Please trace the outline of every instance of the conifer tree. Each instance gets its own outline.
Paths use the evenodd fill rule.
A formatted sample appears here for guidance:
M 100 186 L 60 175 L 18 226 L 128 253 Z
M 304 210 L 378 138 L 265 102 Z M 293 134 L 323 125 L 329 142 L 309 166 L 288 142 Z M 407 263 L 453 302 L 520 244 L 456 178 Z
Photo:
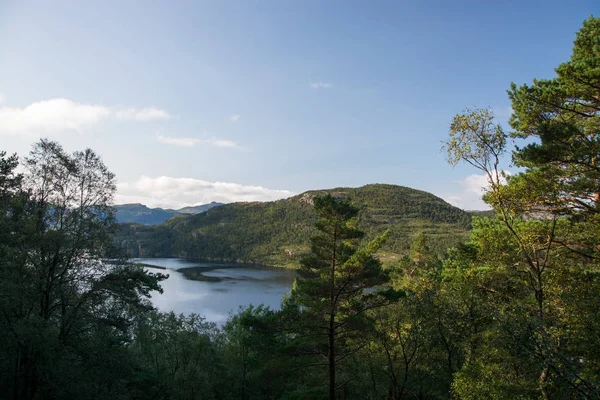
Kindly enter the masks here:
M 336 389 L 346 386 L 347 382 L 336 383 L 336 370 L 339 363 L 361 348 L 361 332 L 370 321 L 366 311 L 385 305 L 391 300 L 393 292 L 376 289 L 388 281 L 387 274 L 382 270 L 380 262 L 373 256 L 386 239 L 387 233 L 377 238 L 363 247 L 359 247 L 359 242 L 364 233 L 356 228 L 356 217 L 359 211 L 348 199 L 341 199 L 327 195 L 313 199 L 318 218 L 316 225 L 318 233 L 311 238 L 311 255 L 302 260 L 301 277 L 297 282 L 292 295 L 292 300 L 300 306 L 302 316 L 301 329 L 306 335 L 317 339 L 312 341 L 313 353 L 326 357 L 328 374 L 328 399 L 336 399 Z

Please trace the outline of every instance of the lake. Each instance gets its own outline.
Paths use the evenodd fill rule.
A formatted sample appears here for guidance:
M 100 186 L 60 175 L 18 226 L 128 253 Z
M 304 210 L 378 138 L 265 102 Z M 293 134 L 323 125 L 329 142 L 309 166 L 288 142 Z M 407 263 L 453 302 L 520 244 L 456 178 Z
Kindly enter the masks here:
M 164 293 L 153 292 L 151 301 L 159 310 L 187 314 L 195 313 L 204 317 L 208 320 L 220 324 L 224 323 L 232 312 L 237 311 L 240 306 L 256 305 L 263 304 L 275 309 L 279 309 L 284 295 L 288 294 L 296 277 L 296 271 L 287 269 L 260 267 L 193 261 L 174 258 L 138 258 L 130 261 L 166 268 L 166 270 L 147 268 L 153 272 L 158 272 L 169 274 L 169 278 L 162 282 Z M 175 270 L 185 268 L 189 272 L 199 275 L 202 281 L 186 279 L 182 273 Z

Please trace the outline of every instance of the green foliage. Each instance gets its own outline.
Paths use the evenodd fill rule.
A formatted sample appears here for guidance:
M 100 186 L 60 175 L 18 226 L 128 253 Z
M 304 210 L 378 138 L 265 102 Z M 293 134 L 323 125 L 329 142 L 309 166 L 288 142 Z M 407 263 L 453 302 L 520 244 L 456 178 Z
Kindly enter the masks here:
M 139 375 L 140 382 L 133 389 L 140 398 L 171 399 L 223 399 L 223 393 L 228 391 L 225 368 L 220 358 L 220 347 L 217 336 L 219 333 L 215 325 L 194 314 L 186 317 L 182 315 L 178 316 L 173 313 L 159 313 L 153 312 L 145 318 L 140 319 L 135 331 L 135 339 L 129 347 L 130 356 L 144 371 Z
M 281 329 L 281 314 L 261 305 L 257 307 L 251 306 L 245 309 L 241 309 L 224 325 L 223 332 L 225 339 L 225 344 L 223 356 L 231 373 L 232 381 L 231 389 L 235 398 L 246 399 L 280 398 L 291 391 L 293 387 L 290 383 L 289 371 L 294 369 L 294 362 L 287 358 L 284 350 L 290 340 L 287 333 Z
M 174 232 L 165 225 L 153 226 L 125 223 L 119 223 L 115 230 L 115 245 L 122 249 L 125 254 L 132 257 L 169 257 L 173 256 L 173 240 Z
M 133 364 L 124 356 L 126 343 L 131 339 L 133 318 L 151 308 L 147 299 L 150 290 L 159 290 L 158 281 L 160 277 L 124 265 L 111 257 L 112 228 L 114 223 L 110 206 L 115 187 L 114 177 L 106 168 L 98 156 L 89 149 L 71 154 L 66 153 L 58 143 L 40 140 L 25 160 L 23 175 L 15 174 L 18 158 L 0 153 L 0 180 L 3 184 L 0 199 L 0 330 L 3 339 L 0 345 L 0 392 L 14 399 L 61 398 L 124 398 L 127 380 L 134 375 Z
M 469 108 L 454 117 L 450 127 L 449 139 L 445 144 L 443 148 L 447 153 L 448 164 L 455 165 L 464 160 L 479 169 L 485 171 L 493 170 L 497 166 L 499 159 L 505 151 L 506 141 L 506 137 L 500 125 L 494 123 L 494 117 L 493 112 L 489 109 L 483 109 Z
M 485 354 L 473 354 L 455 376 L 454 392 L 462 398 L 597 398 L 600 394 L 598 383 L 598 354 L 588 349 L 597 347 L 597 335 L 588 333 L 596 327 L 599 316 L 585 305 L 600 294 L 592 285 L 599 273 L 598 214 L 600 199 L 600 177 L 597 165 L 599 129 L 598 111 L 600 20 L 591 17 L 577 35 L 571 60 L 557 68 L 557 77 L 550 80 L 534 80 L 533 85 L 513 86 L 509 92 L 514 112 L 511 121 L 513 138 L 536 139 L 524 147 L 514 150 L 513 161 L 525 170 L 514 177 L 503 177 L 499 167 L 500 156 L 504 150 L 503 134 L 482 111 L 474 114 L 479 124 L 460 125 L 458 142 L 451 126 L 451 139 L 447 147 L 451 153 L 450 162 L 465 161 L 486 173 L 490 186 L 484 198 L 496 211 L 497 219 L 475 219 L 471 242 L 478 252 L 466 270 L 478 281 L 473 293 L 479 292 L 485 302 L 485 314 L 494 316 L 480 330 L 479 348 L 486 349 Z M 465 116 L 456 116 L 455 121 L 464 121 Z
M 557 77 L 547 80 L 534 80 L 533 84 L 518 86 L 513 83 L 509 92 L 514 112 L 510 122 L 514 130 L 511 135 L 516 138 L 531 138 L 536 140 L 514 152 L 514 164 L 527 168 L 525 175 L 535 175 L 543 178 L 540 182 L 548 185 L 545 195 L 538 196 L 537 203 L 558 213 L 568 213 L 582 216 L 598 213 L 600 209 L 600 165 L 597 158 L 600 153 L 600 100 L 598 93 L 600 86 L 600 19 L 590 17 L 577 34 L 571 58 L 556 69 Z

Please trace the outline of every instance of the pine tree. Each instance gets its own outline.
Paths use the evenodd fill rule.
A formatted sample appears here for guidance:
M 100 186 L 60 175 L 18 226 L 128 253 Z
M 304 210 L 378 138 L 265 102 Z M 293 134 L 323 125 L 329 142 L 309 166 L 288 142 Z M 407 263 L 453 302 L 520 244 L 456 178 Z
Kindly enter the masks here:
M 327 357 L 328 383 L 328 399 L 336 399 L 336 389 L 345 386 L 347 382 L 336 385 L 336 370 L 340 362 L 361 348 L 362 344 L 360 337 L 361 332 L 370 321 L 366 311 L 385 305 L 393 298 L 391 290 L 376 290 L 388 281 L 388 276 L 382 269 L 379 261 L 373 256 L 387 238 L 387 233 L 377 238 L 363 247 L 357 246 L 364 233 L 356 228 L 356 217 L 359 211 L 348 199 L 341 199 L 328 195 L 313 199 L 318 218 L 316 225 L 318 233 L 311 238 L 311 255 L 303 259 L 299 278 L 292 294 L 292 300 L 300 307 L 302 318 L 300 324 L 301 332 L 311 339 L 313 353 Z

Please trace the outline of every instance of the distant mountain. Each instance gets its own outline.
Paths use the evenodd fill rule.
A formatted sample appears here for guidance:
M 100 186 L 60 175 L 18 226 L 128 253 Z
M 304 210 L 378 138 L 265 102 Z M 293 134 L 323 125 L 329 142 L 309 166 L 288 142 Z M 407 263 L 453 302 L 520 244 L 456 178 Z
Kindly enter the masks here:
M 215 201 L 211 202 L 212 203 L 196 206 L 186 207 L 176 210 L 178 213 L 185 214 L 198 214 L 206 211 L 212 208 L 223 205 L 225 203 L 213 202 Z
M 117 222 L 130 222 L 145 225 L 155 225 L 160 224 L 172 217 L 179 214 L 176 210 L 167 210 L 160 208 L 149 208 L 142 204 L 134 203 L 132 204 L 126 204 L 113 206 L 116 210 L 116 216 Z
M 134 223 L 144 225 L 156 225 L 164 223 L 168 219 L 180 214 L 198 214 L 214 207 L 222 205 L 223 203 L 212 202 L 208 204 L 198 206 L 187 207 L 177 210 L 157 208 L 150 208 L 142 204 L 136 203 L 119 205 L 113 206 L 116 210 L 116 218 L 118 223 Z
M 361 208 L 358 220 L 359 228 L 366 231 L 366 241 L 389 229 L 390 237 L 380 254 L 385 261 L 393 263 L 408 252 L 413 236 L 423 231 L 431 237 L 430 246 L 435 252 L 442 253 L 450 246 L 467 237 L 471 222 L 471 214 L 455 207 L 429 193 L 401 186 L 378 184 L 373 184 L 357 188 L 339 188 L 324 190 L 310 191 L 287 199 L 269 202 L 235 203 L 227 204 L 196 215 L 180 214 L 158 226 L 146 227 L 133 224 L 122 224 L 116 240 L 129 251 L 131 256 L 183 257 L 230 261 L 252 262 L 269 265 L 282 265 L 295 266 L 303 254 L 309 250 L 309 238 L 314 232 L 315 213 L 312 198 L 325 193 L 349 198 Z

